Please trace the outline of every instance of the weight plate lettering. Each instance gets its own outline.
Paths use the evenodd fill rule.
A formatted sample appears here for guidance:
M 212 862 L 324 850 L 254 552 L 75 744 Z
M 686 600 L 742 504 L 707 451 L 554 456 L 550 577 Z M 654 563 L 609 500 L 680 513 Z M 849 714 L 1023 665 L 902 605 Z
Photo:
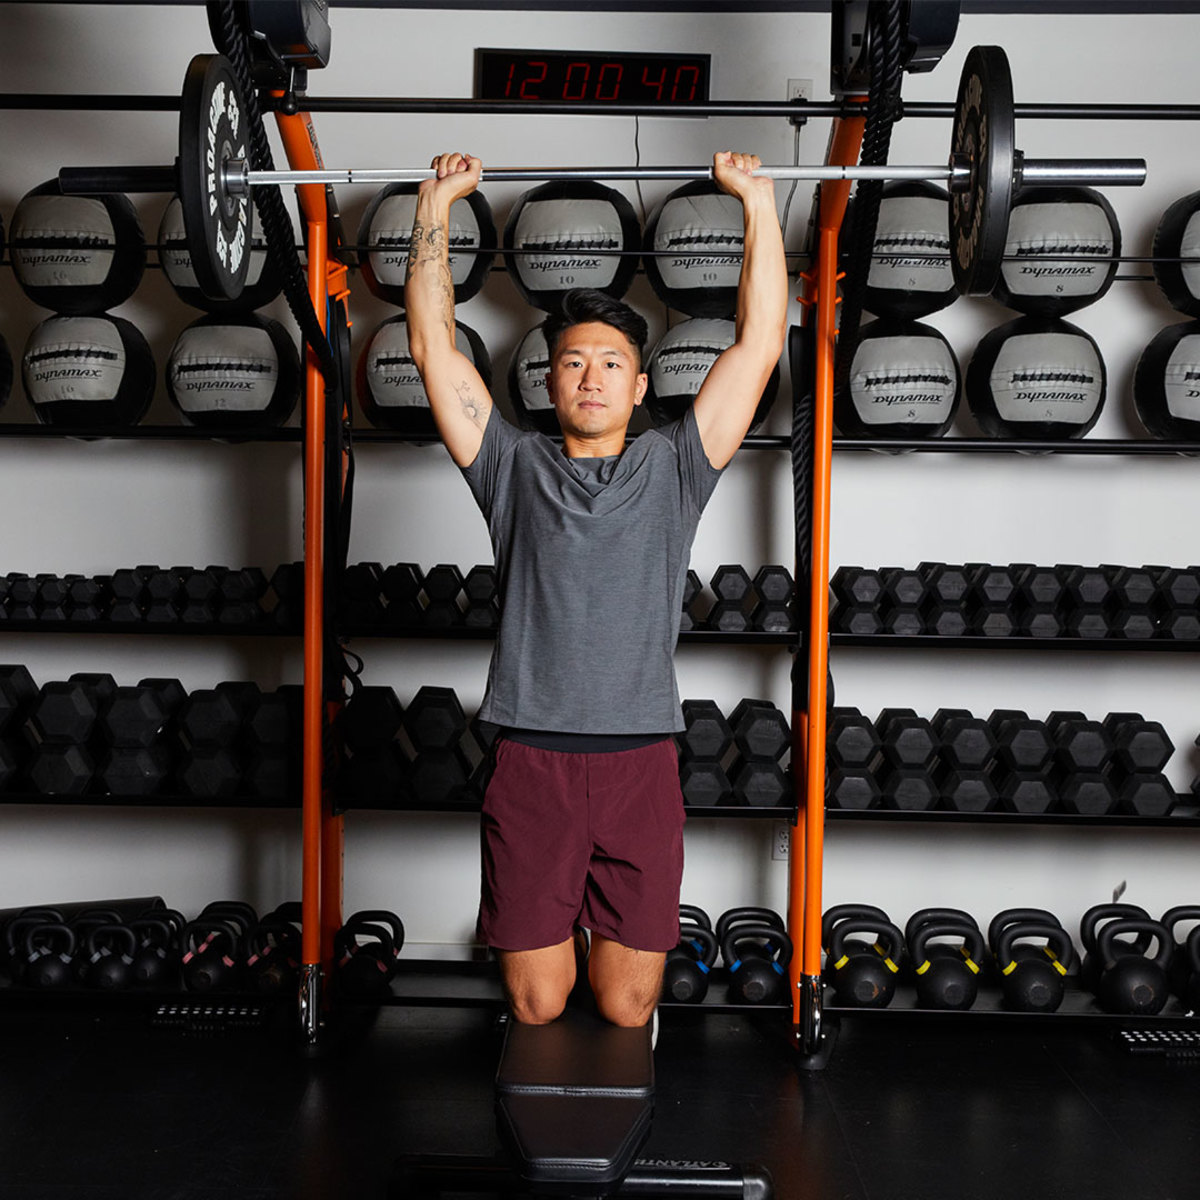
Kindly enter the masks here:
M 179 140 L 179 190 L 192 266 L 199 288 L 212 300 L 237 300 L 243 289 L 249 268 L 251 200 L 249 195 L 232 195 L 224 185 L 223 166 L 227 159 L 248 159 L 248 133 L 244 100 L 228 60 L 219 54 L 195 55 L 188 67 L 182 92 Z
M 951 262 L 957 287 L 962 294 L 985 295 L 992 291 L 1001 271 L 1014 183 L 1015 152 L 1012 78 L 1004 49 L 996 46 L 974 46 L 967 56 L 959 84 L 952 140 L 952 163 L 960 157 L 971 164 L 971 186 L 951 196 L 950 217 Z

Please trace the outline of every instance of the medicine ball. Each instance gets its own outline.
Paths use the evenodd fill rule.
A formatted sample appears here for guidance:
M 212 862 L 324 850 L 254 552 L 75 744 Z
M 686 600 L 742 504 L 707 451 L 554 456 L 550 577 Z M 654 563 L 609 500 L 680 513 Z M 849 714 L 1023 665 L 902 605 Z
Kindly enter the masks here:
M 398 183 L 386 187 L 375 196 L 363 215 L 358 232 L 358 245 L 371 249 L 359 251 L 359 263 L 364 281 L 375 296 L 396 305 L 403 305 L 405 279 L 417 200 L 417 183 Z M 496 231 L 489 203 L 481 192 L 477 190 L 451 205 L 448 233 L 449 264 L 456 303 L 463 303 L 477 294 L 486 280 L 494 258 L 491 248 L 496 245 Z
M 4 405 L 10 395 L 13 375 L 13 363 L 9 349 L 4 338 L 0 335 L 0 408 Z
M 1155 260 L 1180 258 L 1200 260 L 1200 190 L 1180 198 L 1166 209 L 1157 227 L 1152 247 Z M 1200 261 L 1185 263 L 1157 260 L 1153 265 L 1154 277 L 1168 302 L 1179 311 L 1191 317 L 1200 317 Z
M 1167 440 L 1200 440 L 1200 320 L 1170 325 L 1160 331 L 1142 353 L 1136 366 L 1133 385 L 1136 411 L 1145 428 L 1156 438 Z
M 1010 214 L 1002 267 L 993 295 L 998 301 L 1024 314 L 1039 316 L 1062 316 L 1095 302 L 1109 290 L 1118 268 L 1114 259 L 1121 254 L 1121 234 L 1115 213 L 1106 198 L 1094 189 L 1078 187 L 1028 189 L 1016 195 Z M 1094 264 L 1063 260 L 1059 255 L 1072 259 L 1092 255 L 1102 260 Z
M 971 412 L 987 437 L 1022 439 L 1075 439 L 1083 437 L 1095 424 L 1103 407 L 1106 389 L 1106 369 L 1097 344 L 1085 331 L 1061 319 L 1022 317 L 990 331 L 978 344 L 966 374 L 966 395 Z
M 138 287 L 146 263 L 146 245 L 141 225 L 129 197 L 116 193 L 94 196 L 64 196 L 54 179 L 28 192 L 17 205 L 10 233 L 10 256 L 16 279 L 27 296 L 36 303 L 64 315 L 100 314 L 126 301 Z
M 550 368 L 549 353 L 542 326 L 538 325 L 526 333 L 512 355 L 508 372 L 508 396 L 523 428 L 534 429 L 548 435 L 554 435 L 561 432 L 555 409 L 550 402 L 546 378 Z
M 208 312 L 248 311 L 263 307 L 275 299 L 282 287 L 281 277 L 269 254 L 265 235 L 261 229 L 256 206 L 252 204 L 250 229 L 251 247 L 246 282 L 241 294 L 234 300 L 209 298 L 200 288 L 197 283 L 186 238 L 181 202 L 178 197 L 172 197 L 163 213 L 158 230 L 159 259 L 165 275 L 177 294 L 185 303 Z
M 47 425 L 98 428 L 115 428 L 135 425 L 145 414 L 154 395 L 156 371 L 150 346 L 140 331 L 128 320 L 107 314 L 91 316 L 53 316 L 34 328 L 26 344 L 22 370 L 24 387 L 38 420 Z
M 301 375 L 299 354 L 292 336 L 279 322 L 253 314 L 218 313 L 198 319 L 181 332 L 172 349 L 166 371 L 167 389 L 172 402 L 190 424 L 225 428 L 262 428 L 280 425 L 292 415 L 299 396 Z
M 834 421 L 843 435 L 850 437 L 942 437 L 952 422 L 959 403 L 961 378 L 958 361 L 947 339 L 934 327 L 916 322 L 879 319 L 862 327 L 854 340 L 847 384 L 834 397 Z
M 637 268 L 636 253 L 641 244 L 638 220 L 630 202 L 616 190 L 590 180 L 559 180 L 548 182 L 523 194 L 509 215 L 504 232 L 503 243 L 508 274 L 527 302 L 546 311 L 556 311 L 563 293 L 576 288 L 595 288 L 619 300 L 629 288 Z
M 741 202 L 719 189 L 713 181 L 694 180 L 670 193 L 650 218 L 643 241 L 645 272 L 655 292 L 665 305 L 690 316 L 732 318 L 735 313 L 744 242 L 744 216 Z
M 381 322 L 365 347 L 358 361 L 358 387 L 359 401 L 365 416 L 373 425 L 411 435 L 436 437 L 438 433 L 422 381 L 410 353 L 405 316 L 401 314 Z M 461 322 L 455 322 L 455 347 L 470 359 L 489 390 L 491 385 L 491 364 L 484 344 L 478 334 Z
M 649 382 L 645 402 L 653 424 L 660 425 L 680 418 L 692 404 L 716 358 L 734 342 L 736 328 L 733 321 L 708 318 L 694 318 L 679 323 L 667 331 L 651 352 L 646 366 Z M 779 367 L 776 363 L 757 407 L 749 429 L 754 430 L 767 416 L 778 392 Z
M 867 310 L 880 316 L 916 320 L 951 305 L 958 295 L 950 263 L 949 228 L 949 195 L 944 189 L 925 181 L 887 183 L 882 189 L 878 219 L 863 303 Z

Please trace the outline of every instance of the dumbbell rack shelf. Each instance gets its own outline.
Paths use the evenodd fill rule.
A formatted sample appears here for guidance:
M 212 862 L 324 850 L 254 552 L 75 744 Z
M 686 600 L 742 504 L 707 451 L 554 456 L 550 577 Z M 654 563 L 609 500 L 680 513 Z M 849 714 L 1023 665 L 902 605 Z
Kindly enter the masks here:
M 197 797 L 163 793 L 144 795 L 121 795 L 106 793 L 52 793 L 0 792 L 0 805 L 52 805 L 82 807 L 121 807 L 195 809 L 284 809 L 299 810 L 300 796 L 283 797 L 236 796 L 227 798 L 213 797 Z
M 1040 825 L 1119 827 L 1138 827 L 1164 829 L 1200 829 L 1200 812 L 1193 794 L 1179 794 L 1180 809 L 1173 814 L 1160 817 L 1121 813 L 1101 815 L 1054 812 L 1035 814 L 996 810 L 988 812 L 961 812 L 947 809 L 901 810 L 886 808 L 860 809 L 843 809 L 827 806 L 825 812 L 826 820 L 845 822 L 896 822 L 957 824 Z

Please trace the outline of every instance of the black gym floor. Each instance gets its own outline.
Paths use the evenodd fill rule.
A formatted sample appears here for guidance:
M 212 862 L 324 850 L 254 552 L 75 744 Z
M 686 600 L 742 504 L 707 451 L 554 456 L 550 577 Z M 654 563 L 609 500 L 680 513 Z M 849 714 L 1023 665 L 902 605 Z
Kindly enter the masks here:
M 657 1054 L 657 1108 L 647 1155 L 761 1162 L 774 1174 L 779 1200 L 1066 1200 L 1194 1200 L 1200 1193 L 1200 1061 L 1129 1054 L 1103 1025 L 863 1018 L 844 1021 L 834 1054 L 825 1071 L 800 1073 L 779 1043 L 783 1017 L 664 1010 Z M 0 1007 L 0 1200 L 318 1200 L 387 1196 L 391 1164 L 402 1152 L 487 1153 L 494 1145 L 491 1082 L 499 1045 L 493 1012 L 485 1008 L 383 1008 L 349 1022 L 314 1057 L 263 1031 L 198 1034 L 152 1028 L 146 1017 L 126 1010 L 52 1012 Z

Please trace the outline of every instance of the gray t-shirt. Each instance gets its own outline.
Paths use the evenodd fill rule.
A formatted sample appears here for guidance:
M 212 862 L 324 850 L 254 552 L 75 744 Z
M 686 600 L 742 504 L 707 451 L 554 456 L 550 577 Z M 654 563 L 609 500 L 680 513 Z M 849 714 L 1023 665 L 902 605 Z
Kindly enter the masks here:
M 480 717 L 503 726 L 591 734 L 663 733 L 683 729 L 673 658 L 680 627 L 682 596 L 691 546 L 701 513 L 721 475 L 707 460 L 691 410 L 680 421 L 640 434 L 619 457 L 570 459 L 544 434 L 518 431 L 493 408 L 478 456 L 462 471 L 489 525 L 503 613 Z

